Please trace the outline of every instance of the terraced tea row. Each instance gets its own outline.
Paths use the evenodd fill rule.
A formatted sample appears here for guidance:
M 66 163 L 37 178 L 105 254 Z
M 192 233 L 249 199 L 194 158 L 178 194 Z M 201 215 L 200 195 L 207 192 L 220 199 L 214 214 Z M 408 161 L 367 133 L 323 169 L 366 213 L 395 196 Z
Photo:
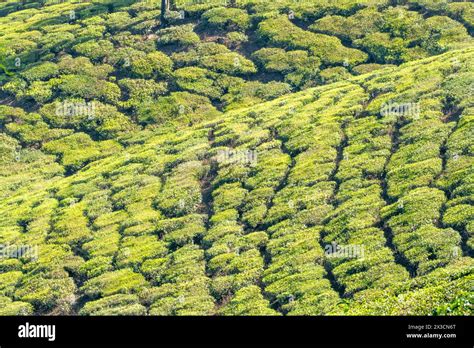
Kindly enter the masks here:
M 133 132 L 116 140 L 91 141 L 83 132 L 50 142 L 41 149 L 20 149 L 17 140 L 3 133 L 2 157 L 0 243 L 12 246 L 37 246 L 37 252 L 0 260 L 1 314 L 38 314 L 227 315 L 434 314 L 468 314 L 472 287 L 472 197 L 470 179 L 473 174 L 472 140 L 473 120 L 471 99 L 466 87 L 473 84 L 472 62 L 474 50 L 467 49 L 354 78 L 348 81 L 315 88 L 246 109 L 233 110 L 215 119 L 185 127 L 164 127 L 151 131 Z M 11 119 L 29 114 L 4 105 L 2 113 Z M 83 150 L 96 147 L 95 155 Z

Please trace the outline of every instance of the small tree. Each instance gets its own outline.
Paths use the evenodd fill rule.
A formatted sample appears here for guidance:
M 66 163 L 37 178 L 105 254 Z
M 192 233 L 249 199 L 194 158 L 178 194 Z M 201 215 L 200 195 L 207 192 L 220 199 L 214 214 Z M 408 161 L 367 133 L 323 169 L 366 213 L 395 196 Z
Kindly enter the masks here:
M 176 0 L 162 0 L 161 3 L 161 21 L 163 24 L 167 24 L 166 15 L 170 10 L 176 10 Z
M 161 0 L 161 21 L 163 25 L 166 21 L 166 14 L 169 10 L 169 0 Z

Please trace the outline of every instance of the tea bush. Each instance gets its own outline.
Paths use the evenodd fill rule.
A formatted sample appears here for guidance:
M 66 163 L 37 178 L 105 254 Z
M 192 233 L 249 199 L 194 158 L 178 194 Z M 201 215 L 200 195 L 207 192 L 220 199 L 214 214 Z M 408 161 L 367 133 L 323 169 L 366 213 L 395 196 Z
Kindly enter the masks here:
M 240 9 L 236 8 L 232 8 L 216 7 L 208 10 L 202 14 L 201 18 L 205 20 L 210 26 L 214 26 L 221 29 L 245 31 L 249 26 L 250 22 L 250 17 L 245 10 Z
M 473 80 L 472 3 L 411 0 L 402 4 L 388 1 L 339 1 L 297 4 L 288 1 L 264 2 L 250 1 L 232 8 L 213 3 L 178 6 L 161 21 L 159 4 L 125 1 L 115 5 L 65 2 L 60 4 L 7 2 L 0 5 L 0 235 L 0 245 L 16 245 L 34 252 L 0 259 L 0 315 L 468 315 L 472 284 L 473 108 L 470 90 Z M 67 112 L 78 105 L 91 107 L 85 112 Z

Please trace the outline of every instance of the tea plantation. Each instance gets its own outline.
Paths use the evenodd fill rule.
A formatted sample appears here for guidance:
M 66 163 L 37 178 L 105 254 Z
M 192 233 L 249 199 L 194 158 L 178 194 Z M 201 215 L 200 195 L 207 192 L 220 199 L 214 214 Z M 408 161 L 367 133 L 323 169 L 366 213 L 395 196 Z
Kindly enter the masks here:
M 10 1 L 0 3 L 0 315 L 474 315 L 474 2 L 417 0 L 239 1 L 227 6 L 221 1 L 173 1 L 164 16 L 159 1 Z

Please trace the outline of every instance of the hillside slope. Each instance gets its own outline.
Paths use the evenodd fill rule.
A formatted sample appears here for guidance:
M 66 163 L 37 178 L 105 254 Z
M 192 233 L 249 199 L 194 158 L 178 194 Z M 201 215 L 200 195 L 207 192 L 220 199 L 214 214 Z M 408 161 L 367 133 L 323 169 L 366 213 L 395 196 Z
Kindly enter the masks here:
M 12 104 L 38 112 L 50 127 L 80 129 L 93 137 L 111 138 L 135 128 L 137 123 L 143 126 L 160 124 L 165 120 L 178 118 L 184 113 L 201 118 L 218 110 L 229 110 L 260 103 L 293 92 L 346 79 L 352 76 L 453 50 L 473 46 L 474 3 L 415 0 L 325 0 L 295 1 L 237 0 L 238 8 L 224 8 L 222 0 L 208 0 L 199 5 L 193 0 L 175 1 L 179 6 L 168 14 L 164 23 L 160 16 L 160 1 L 63 0 L 11 1 L 0 3 L 0 73 L 4 70 L 9 74 L 0 74 L 0 84 L 4 93 L 0 95 L 1 104 Z M 74 122 L 54 119 L 50 112 L 51 104 L 69 99 L 95 101 L 97 118 L 107 124 L 100 128 L 94 123 L 79 119 Z M 46 139 L 37 136 L 24 141 L 35 144 L 55 136 L 49 133 Z
M 474 107 L 472 95 L 474 83 L 474 48 L 468 48 L 384 69 L 292 94 L 247 108 L 236 109 L 186 126 L 165 126 L 139 131 L 131 131 L 119 141 L 93 138 L 80 130 L 55 137 L 40 149 L 25 146 L 5 133 L 1 134 L 0 211 L 0 244 L 38 246 L 38 258 L 32 253 L 0 261 L 0 314 L 38 314 L 267 315 L 455 314 L 472 315 L 474 205 L 473 200 L 474 163 L 473 158 Z M 2 120 L 26 119 L 29 114 L 19 108 L 2 107 Z M 342 255 L 327 250 L 337 246 L 356 248 L 355 253 Z

